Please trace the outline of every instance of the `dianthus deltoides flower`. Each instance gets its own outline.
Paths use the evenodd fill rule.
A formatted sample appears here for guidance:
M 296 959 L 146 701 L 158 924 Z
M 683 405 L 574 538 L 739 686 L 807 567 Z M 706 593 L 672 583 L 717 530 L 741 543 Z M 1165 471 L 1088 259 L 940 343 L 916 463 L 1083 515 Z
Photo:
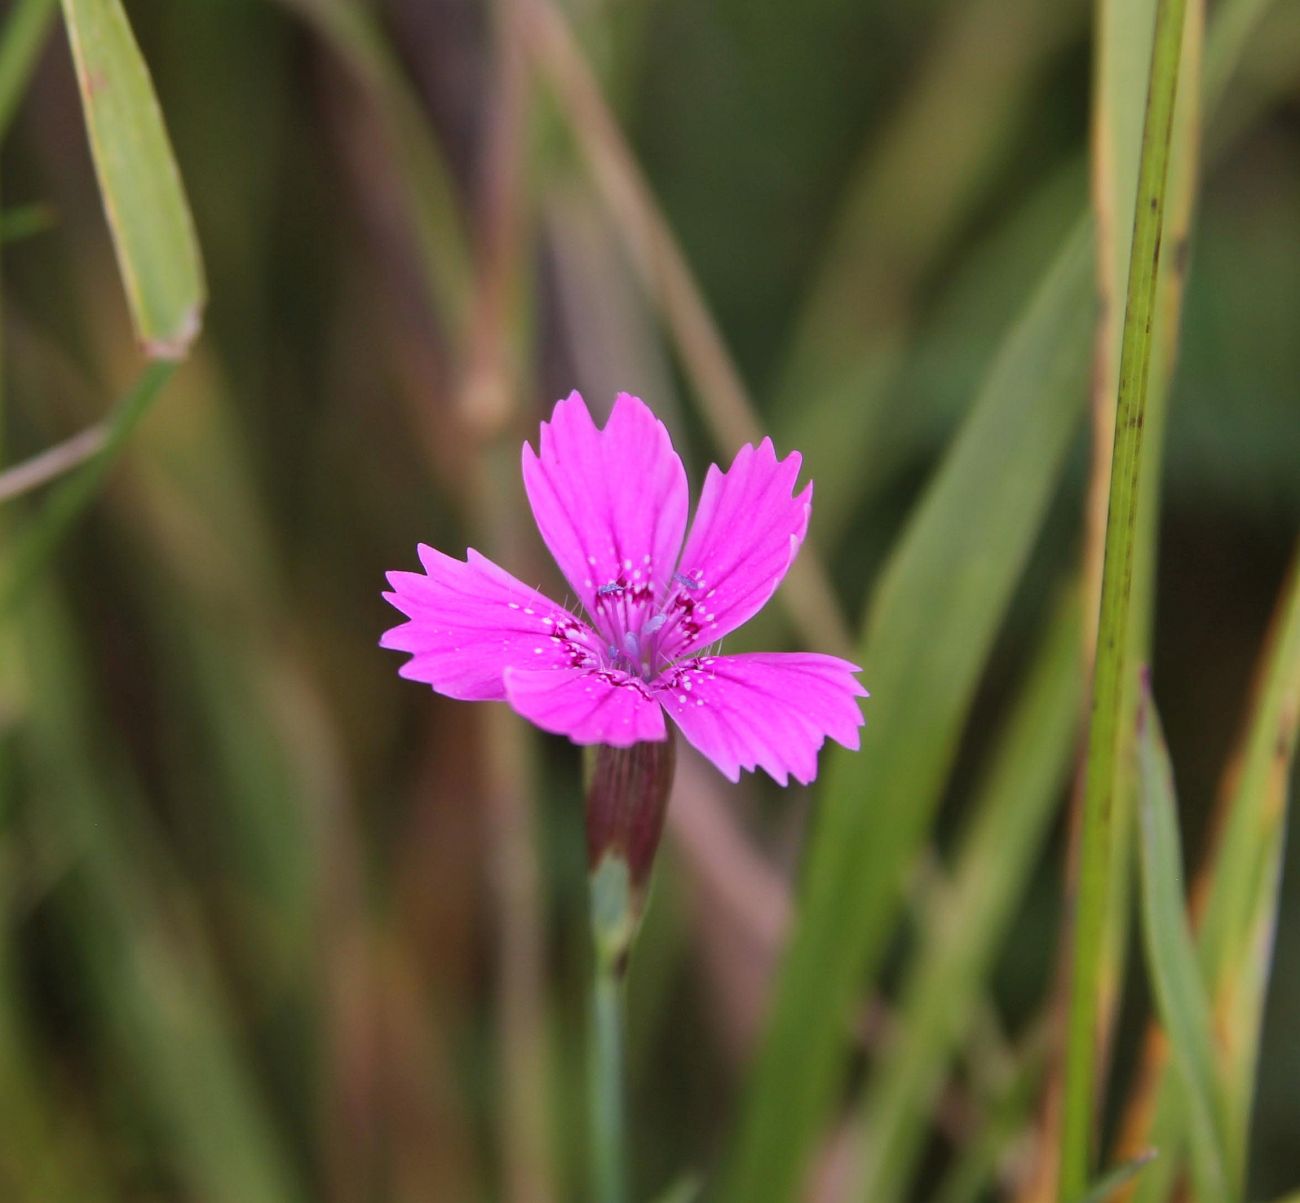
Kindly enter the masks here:
M 816 776 L 817 752 L 827 737 L 857 749 L 863 717 L 857 699 L 866 695 L 854 665 L 833 656 L 809 653 L 718 654 L 711 650 L 758 611 L 778 588 L 803 540 L 810 516 L 812 484 L 794 493 L 802 459 L 796 451 L 778 461 L 770 439 L 741 448 L 727 472 L 710 466 L 688 538 L 686 472 L 665 427 L 639 398 L 620 393 L 604 430 L 597 428 L 580 394 L 573 392 L 541 427 L 538 452 L 525 443 L 522 466 L 526 493 L 542 536 L 586 614 L 578 617 L 471 549 L 464 562 L 421 544 L 422 573 L 390 572 L 386 598 L 409 619 L 383 635 L 382 646 L 412 654 L 399 672 L 455 699 L 507 701 L 523 717 L 574 742 L 620 748 L 669 739 L 665 716 L 729 779 L 760 766 L 783 786 L 790 776 L 806 784 Z

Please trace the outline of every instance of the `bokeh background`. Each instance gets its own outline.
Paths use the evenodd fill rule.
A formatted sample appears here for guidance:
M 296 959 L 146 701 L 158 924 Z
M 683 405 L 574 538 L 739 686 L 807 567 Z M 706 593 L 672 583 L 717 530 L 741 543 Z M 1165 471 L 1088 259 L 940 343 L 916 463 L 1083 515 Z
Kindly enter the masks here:
M 621 388 L 643 395 L 668 423 L 696 484 L 756 426 L 803 455 L 818 488 L 810 538 L 833 583 L 824 648 L 850 631 L 1036 283 L 1087 202 L 1093 13 L 1080 1 L 575 0 L 533 25 L 506 0 L 130 0 L 126 7 L 154 79 L 194 214 L 211 292 L 201 337 L 0 642 L 0 1198 L 17 1200 L 568 1200 L 582 1198 L 585 885 L 578 753 L 495 708 L 454 704 L 402 679 L 377 639 L 396 618 L 379 597 L 385 570 L 412 567 L 420 540 L 458 555 L 467 544 L 563 597 L 523 500 L 517 454 L 556 398 L 576 387 L 600 410 Z M 1162 485 L 1154 670 L 1195 864 L 1300 521 L 1300 6 L 1267 4 L 1207 133 Z M 629 991 L 635 1197 L 647 1199 L 692 1168 L 710 1177 L 730 1145 L 817 797 L 749 778 L 734 788 L 684 754 L 654 897 Z M 3 460 L 14 464 L 98 421 L 142 369 L 103 216 L 66 39 L 55 20 L 2 148 L 3 233 Z M 933 1109 L 909 1197 L 930 1198 L 980 1119 L 980 1080 L 1044 1009 L 1059 949 L 1067 787 L 987 976 L 988 1006 Z M 1061 579 L 1080 561 L 1090 451 L 1083 411 L 1048 514 L 989 659 L 914 893 L 956 838 L 976 770 Z M 1251 1197 L 1270 1198 L 1300 1183 L 1300 854 L 1287 858 L 1251 1148 Z M 917 925 L 904 916 L 866 1012 L 852 1080 L 869 1073 Z M 1117 1079 L 1131 1070 L 1150 1004 L 1136 967 L 1117 1038 Z M 827 1132 L 812 1196 L 841 1199 L 852 1139 Z M 776 607 L 734 645 L 803 646 L 810 630 Z M 1010 1196 L 1026 1176 L 1024 1134 L 990 1163 L 982 1197 Z M 40 493 L 0 508 L 0 541 L 40 511 Z M 972 526 L 967 555 L 997 535 Z

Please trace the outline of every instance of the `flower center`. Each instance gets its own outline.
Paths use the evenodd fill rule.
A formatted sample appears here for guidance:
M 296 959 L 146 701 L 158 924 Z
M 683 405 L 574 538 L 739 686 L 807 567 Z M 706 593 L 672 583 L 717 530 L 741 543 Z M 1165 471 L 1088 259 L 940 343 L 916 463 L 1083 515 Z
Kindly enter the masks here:
M 711 616 L 703 611 L 703 600 L 713 592 L 707 590 L 702 570 L 689 573 L 675 573 L 657 602 L 652 582 L 641 579 L 629 579 L 625 573 L 595 589 L 593 619 L 605 643 L 602 668 L 622 672 L 649 682 L 672 663 L 675 650 L 691 642 Z

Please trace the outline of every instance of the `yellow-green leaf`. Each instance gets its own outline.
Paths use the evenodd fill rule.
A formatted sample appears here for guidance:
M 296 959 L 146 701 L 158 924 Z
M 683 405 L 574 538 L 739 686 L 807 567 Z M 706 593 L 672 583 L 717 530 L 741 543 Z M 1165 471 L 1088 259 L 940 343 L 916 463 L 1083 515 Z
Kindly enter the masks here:
M 205 290 L 200 254 L 180 176 L 147 69 L 119 0 L 62 0 L 97 177 L 136 334 L 150 358 L 182 359 L 199 330 Z
M 1222 1078 L 1216 1059 L 1210 1007 L 1185 908 L 1181 849 L 1172 774 L 1161 728 L 1147 688 L 1141 694 L 1138 723 L 1141 911 L 1147 964 L 1160 1017 L 1184 1085 L 1193 1135 L 1192 1164 L 1200 1196 L 1205 1200 L 1230 1200 L 1226 1156 L 1226 1111 Z

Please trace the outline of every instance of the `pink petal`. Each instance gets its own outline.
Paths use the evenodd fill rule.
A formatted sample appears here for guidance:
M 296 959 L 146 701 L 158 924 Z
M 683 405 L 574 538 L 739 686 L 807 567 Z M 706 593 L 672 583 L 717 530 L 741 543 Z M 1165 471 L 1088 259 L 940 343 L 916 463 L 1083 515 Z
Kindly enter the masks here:
M 698 658 L 678 664 L 653 683 L 655 695 L 690 742 L 733 782 L 739 779 L 739 770 L 760 767 L 784 786 L 789 775 L 806 784 L 816 777 L 818 751 L 828 736 L 849 749 L 857 749 L 864 718 L 856 699 L 868 695 L 854 675 L 859 671 L 853 664 L 828 655 L 793 653 L 761 653 Z
M 802 462 L 797 451 L 778 462 L 770 439 L 764 439 L 758 447 L 743 446 L 726 472 L 710 466 L 677 576 L 678 592 L 668 603 L 670 622 L 660 646 L 663 657 L 672 661 L 713 643 L 745 622 L 765 604 L 782 580 L 806 533 L 811 509 L 812 483 L 797 495 L 792 495 Z
M 662 422 L 636 397 L 620 393 L 604 430 L 597 429 L 580 395 L 576 391 L 556 405 L 551 420 L 542 424 L 537 454 L 525 443 L 522 456 L 524 483 L 541 534 L 572 588 L 609 642 L 621 645 L 625 632 L 639 630 L 672 579 L 685 528 L 688 500 L 685 472 Z
M 508 667 L 567 667 L 596 661 L 599 639 L 587 625 L 471 548 L 464 563 L 422 544 L 418 550 L 425 573 L 395 572 L 387 574 L 392 590 L 383 596 L 410 620 L 384 633 L 380 646 L 412 653 L 412 658 L 399 669 L 401 676 L 429 684 L 448 697 L 469 700 L 504 699 L 503 674 Z
M 546 731 L 566 735 L 575 743 L 624 747 L 642 741 L 662 741 L 667 734 L 662 708 L 642 681 L 621 673 L 568 668 L 544 670 L 512 668 L 505 673 L 506 697 L 517 712 Z

